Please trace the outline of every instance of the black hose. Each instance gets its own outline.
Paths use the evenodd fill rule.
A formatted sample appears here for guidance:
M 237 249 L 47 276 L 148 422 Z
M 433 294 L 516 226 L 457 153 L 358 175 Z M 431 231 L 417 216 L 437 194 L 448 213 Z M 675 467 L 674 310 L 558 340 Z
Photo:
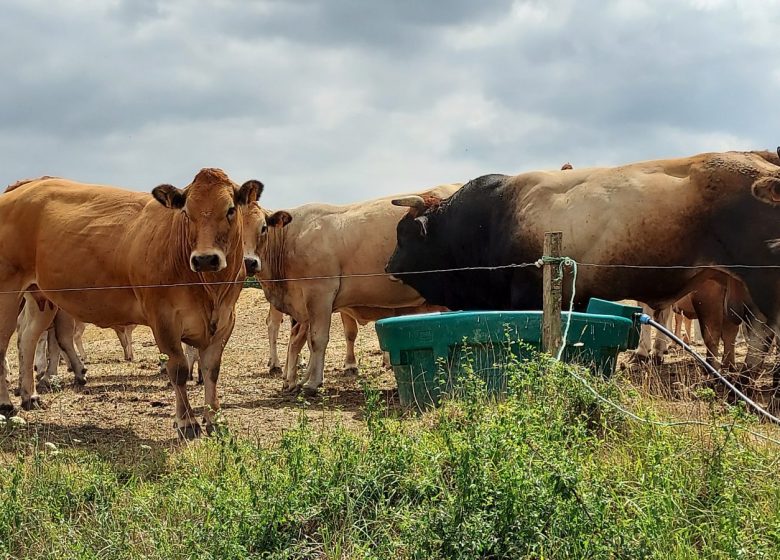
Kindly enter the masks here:
M 682 340 L 676 336 L 664 326 L 655 321 L 648 314 L 640 314 L 640 323 L 652 326 L 664 334 L 678 344 L 685 350 L 691 354 L 705 369 L 721 381 L 738 396 L 766 418 L 775 424 L 780 425 L 780 420 L 765 410 L 745 395 L 730 382 L 718 371 L 713 367 L 692 348 Z

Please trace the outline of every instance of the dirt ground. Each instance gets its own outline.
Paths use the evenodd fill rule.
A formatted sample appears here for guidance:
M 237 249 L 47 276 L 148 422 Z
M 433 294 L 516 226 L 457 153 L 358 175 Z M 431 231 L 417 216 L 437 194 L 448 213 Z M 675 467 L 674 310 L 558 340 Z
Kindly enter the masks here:
M 333 316 L 322 395 L 308 402 L 281 393 L 282 379 L 268 374 L 268 340 L 265 322 L 268 306 L 261 289 L 244 289 L 238 302 L 236 327 L 225 351 L 218 387 L 226 422 L 234 433 L 265 442 L 277 440 L 282 432 L 295 424 L 303 410 L 315 425 L 328 426 L 339 422 L 348 427 L 360 428 L 363 399 L 360 376 L 369 376 L 380 389 L 389 407 L 399 407 L 392 372 L 382 369 L 382 358 L 373 324 L 360 327 L 356 350 L 361 372 L 359 376 L 342 373 L 345 345 L 341 322 L 337 314 Z M 41 395 L 46 409 L 19 413 L 28 422 L 27 433 L 36 433 L 44 440 L 85 446 L 134 448 L 138 446 L 171 447 L 178 445 L 173 425 L 173 393 L 159 369 L 160 356 L 148 328 L 140 326 L 134 332 L 135 362 L 124 362 L 120 343 L 113 331 L 89 325 L 84 335 L 88 383 L 84 388 L 74 386 L 72 374 L 61 363 L 59 371 L 61 390 Z M 672 401 L 687 401 L 702 379 L 691 358 L 673 349 L 662 366 L 640 366 L 627 364 L 628 353 L 621 356 L 621 369 L 644 392 Z M 189 396 L 200 418 L 203 404 L 203 387 L 190 383 Z M 279 349 L 283 361 L 289 334 L 289 318 L 280 330 Z M 11 340 L 9 358 L 12 374 L 18 372 L 15 340 Z M 0 438 L 0 449 L 10 450 L 11 441 Z M 738 349 L 738 357 L 744 356 L 745 347 L 743 342 Z M 309 352 L 304 348 L 301 361 L 307 361 Z M 11 384 L 16 387 L 16 377 L 12 375 Z

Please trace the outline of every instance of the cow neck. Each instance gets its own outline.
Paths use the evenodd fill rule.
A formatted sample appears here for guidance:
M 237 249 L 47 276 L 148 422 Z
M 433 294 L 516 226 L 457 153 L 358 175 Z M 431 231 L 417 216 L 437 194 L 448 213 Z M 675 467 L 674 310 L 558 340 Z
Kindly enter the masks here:
M 283 280 L 286 276 L 285 256 L 287 238 L 289 226 L 280 228 L 269 228 L 267 241 L 261 252 L 260 258 L 262 265 L 260 271 L 260 279 L 264 292 L 271 303 L 281 310 L 283 305 L 283 300 L 287 282 Z M 276 280 L 273 282 L 263 282 L 263 280 Z

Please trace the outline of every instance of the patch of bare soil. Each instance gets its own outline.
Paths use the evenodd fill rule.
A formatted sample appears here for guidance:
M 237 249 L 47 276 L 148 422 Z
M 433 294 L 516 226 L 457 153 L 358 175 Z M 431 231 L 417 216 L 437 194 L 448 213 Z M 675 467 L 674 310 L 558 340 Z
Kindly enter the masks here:
M 371 377 L 371 383 L 382 391 L 391 407 L 396 406 L 393 373 L 382 369 L 382 358 L 373 324 L 361 327 L 355 347 L 361 373 L 357 376 L 343 373 L 345 343 L 341 321 L 334 314 L 326 357 L 325 380 L 320 396 L 307 400 L 281 393 L 282 378 L 268 375 L 269 345 L 265 321 L 269 306 L 260 289 L 244 289 L 238 302 L 236 327 L 224 352 L 218 388 L 225 419 L 232 432 L 260 441 L 272 441 L 297 422 L 300 413 L 305 413 L 314 426 L 328 426 L 339 423 L 356 428 L 361 425 L 361 412 L 364 399 L 360 381 L 362 376 Z M 70 444 L 136 448 L 141 445 L 172 447 L 178 444 L 173 426 L 174 412 L 174 396 L 166 376 L 160 373 L 160 355 L 149 328 L 141 325 L 133 332 L 134 362 L 124 362 L 120 343 L 113 331 L 88 325 L 84 334 L 88 385 L 78 388 L 63 362 L 59 368 L 60 390 L 41 395 L 47 409 L 19 412 L 28 424 L 26 433 L 37 433 L 43 440 Z M 203 386 L 188 382 L 188 395 L 200 419 L 204 400 Z M 18 364 L 15 337 L 9 346 L 10 384 L 16 388 Z M 290 328 L 289 317 L 280 328 L 279 343 L 280 357 L 284 363 Z M 0 439 L 0 447 L 8 450 L 13 441 Z M 301 363 L 308 363 L 308 349 L 303 347 Z M 12 396 L 15 406 L 20 403 Z
M 28 427 L 13 437 L 0 438 L 0 450 L 13 450 L 25 435 L 37 434 L 41 440 L 107 450 L 113 457 L 118 453 L 130 457 L 142 445 L 160 448 L 179 446 L 173 427 L 174 397 L 166 377 L 160 373 L 160 355 L 148 327 L 138 327 L 134 333 L 135 362 L 124 362 L 120 345 L 113 331 L 89 325 L 84 335 L 88 383 L 84 388 L 73 385 L 73 374 L 60 364 L 61 389 L 41 396 L 47 409 L 19 413 L 28 423 Z M 265 323 L 268 306 L 261 289 L 244 289 L 238 302 L 236 328 L 225 350 L 218 387 L 225 419 L 232 432 L 262 442 L 275 441 L 305 413 L 315 427 L 327 427 L 340 423 L 353 430 L 362 427 L 362 407 L 364 400 L 359 378 L 366 377 L 381 390 L 389 407 L 398 408 L 394 375 L 382 367 L 382 358 L 373 324 L 360 327 L 356 349 L 361 372 L 358 376 L 343 373 L 345 344 L 341 322 L 334 314 L 326 360 L 325 380 L 320 396 L 308 401 L 281 393 L 282 379 L 268 374 L 269 345 Z M 704 379 L 690 357 L 672 349 L 662 366 L 626 365 L 624 372 L 644 392 L 674 401 L 689 401 L 695 389 Z M 203 387 L 190 382 L 188 396 L 201 417 L 203 404 Z M 279 344 L 280 357 L 284 360 L 290 325 L 287 318 L 280 331 Z M 12 374 L 18 371 L 15 340 L 11 340 L 9 358 Z M 744 342 L 739 349 L 739 358 L 745 356 Z M 304 348 L 302 362 L 308 361 L 308 351 Z M 629 354 L 623 354 L 620 364 L 625 364 Z M 14 374 L 10 382 L 15 387 L 16 379 Z

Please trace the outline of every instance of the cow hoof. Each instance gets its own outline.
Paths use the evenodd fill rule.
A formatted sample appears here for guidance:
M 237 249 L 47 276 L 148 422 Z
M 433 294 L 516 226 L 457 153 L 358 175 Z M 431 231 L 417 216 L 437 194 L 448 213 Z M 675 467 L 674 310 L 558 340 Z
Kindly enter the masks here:
M 318 389 L 305 386 L 304 385 L 301 389 L 301 391 L 302 395 L 307 398 L 312 398 L 317 396 L 318 394 Z
M 284 385 L 283 383 L 282 391 L 281 389 L 282 394 L 297 394 L 300 390 L 300 386 L 296 384 L 296 385 L 289 386 L 285 383 Z
M 10 404 L 2 404 L 0 407 L 0 415 L 5 416 L 3 417 L 9 418 L 18 415 L 18 409 Z
M 36 385 L 36 389 L 38 393 L 43 393 L 41 394 L 50 393 L 52 390 L 51 384 L 48 381 L 44 380 L 40 380 Z
M 347 376 L 357 376 L 358 374 L 358 368 L 356 367 L 349 367 L 344 369 L 343 373 Z
M 180 439 L 189 440 L 193 440 L 199 438 L 201 434 L 201 429 L 200 425 L 196 421 L 196 423 L 183 427 L 185 428 L 178 427 L 177 432 Z
M 23 410 L 28 411 L 36 409 L 44 409 L 45 407 L 38 395 L 33 395 L 30 399 L 24 400 L 23 398 L 21 405 Z
M 283 372 L 282 368 L 278 366 L 274 366 L 269 369 L 269 375 L 273 377 L 282 376 Z

